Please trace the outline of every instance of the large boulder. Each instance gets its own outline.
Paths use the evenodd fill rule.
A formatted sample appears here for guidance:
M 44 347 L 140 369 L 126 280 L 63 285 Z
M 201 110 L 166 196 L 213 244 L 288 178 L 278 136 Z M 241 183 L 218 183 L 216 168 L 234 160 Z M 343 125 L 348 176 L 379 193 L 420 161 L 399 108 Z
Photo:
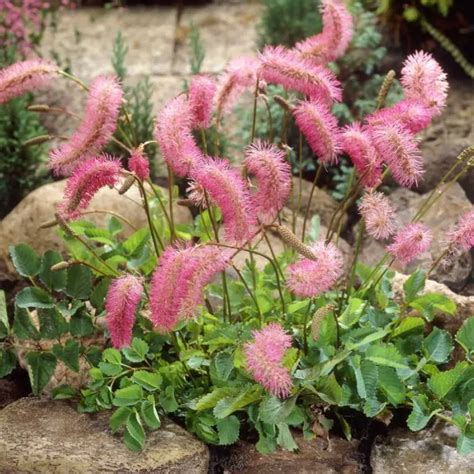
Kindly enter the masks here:
M 173 474 L 204 474 L 208 473 L 209 455 L 207 447 L 177 425 L 165 419 L 162 428 L 149 434 L 144 450 L 138 453 L 132 452 L 127 449 L 120 438 L 111 434 L 108 427 L 108 418 L 111 413 L 101 413 L 94 415 L 80 414 L 66 402 L 41 400 L 33 398 L 23 398 L 9 405 L 0 412 L 0 473 L 32 473 L 36 472 L 59 473 L 90 473 L 105 472 L 116 473 L 133 472 Z

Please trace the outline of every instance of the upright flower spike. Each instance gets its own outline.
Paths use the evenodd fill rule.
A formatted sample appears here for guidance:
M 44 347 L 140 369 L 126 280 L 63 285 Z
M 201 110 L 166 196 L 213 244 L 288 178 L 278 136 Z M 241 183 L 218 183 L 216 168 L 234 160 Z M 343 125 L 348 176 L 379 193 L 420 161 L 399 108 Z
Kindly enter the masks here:
M 128 161 L 128 164 L 130 171 L 134 172 L 138 178 L 142 181 L 148 179 L 150 175 L 150 171 L 149 162 L 147 158 L 144 153 L 143 147 L 139 147 L 132 150 L 131 154 Z
M 49 81 L 58 70 L 57 66 L 43 59 L 35 59 L 16 63 L 1 70 L 0 71 L 0 104 L 4 103 L 14 98 L 23 94 L 37 89 Z
M 376 239 L 386 239 L 395 232 L 395 211 L 385 195 L 379 192 L 369 192 L 364 194 L 359 205 L 359 210 L 365 221 L 365 225 L 368 233 Z
M 87 208 L 90 202 L 99 189 L 106 186 L 114 186 L 118 181 L 120 177 L 121 166 L 119 160 L 113 159 L 103 154 L 102 156 L 82 162 L 76 169 L 73 174 L 67 181 L 63 201 L 59 206 L 59 214 L 66 220 L 78 218 L 81 214 L 81 211 Z
M 99 76 L 91 84 L 86 106 L 85 115 L 78 128 L 68 141 L 51 151 L 49 165 L 56 175 L 68 175 L 72 173 L 79 163 L 87 159 L 95 157 L 107 143 L 114 133 L 123 97 L 123 91 L 115 76 Z
M 237 244 L 243 244 L 251 237 L 256 225 L 256 216 L 252 204 L 250 193 L 244 181 L 237 170 L 231 168 L 228 161 L 216 159 L 208 159 L 201 164 L 198 168 L 194 169 L 192 176 L 196 182 L 207 194 L 211 202 L 220 208 L 223 216 L 225 237 L 229 242 Z
M 379 154 L 387 164 L 396 181 L 401 185 L 407 187 L 412 187 L 418 184 L 424 172 L 423 168 L 422 157 L 415 137 L 412 133 L 397 122 L 390 123 L 386 122 L 385 123 L 368 128 L 373 143 Z
M 180 177 L 184 177 L 188 176 L 192 168 L 203 159 L 203 155 L 196 143 L 192 134 L 192 127 L 193 117 L 189 102 L 184 95 L 180 95 L 168 102 L 158 116 L 157 123 L 155 130 L 155 137 L 158 142 L 164 159 L 174 173 Z
M 467 213 L 460 218 L 457 225 L 453 231 L 448 234 L 449 244 L 460 250 L 468 251 L 474 247 L 474 210 Z
M 345 128 L 341 135 L 341 145 L 342 149 L 349 157 L 357 171 L 362 185 L 369 188 L 376 187 L 379 183 L 381 179 L 382 167 L 382 160 L 378 152 L 372 143 L 371 138 L 367 131 L 366 127 L 362 126 L 356 122 Z
M 430 54 L 422 51 L 418 51 L 408 57 L 404 63 L 401 73 L 401 81 L 406 99 L 421 100 L 429 107 L 433 110 L 433 115 L 439 115 L 446 104 L 448 87 L 447 75 Z
M 208 76 L 204 75 L 197 75 L 192 78 L 189 88 L 188 98 L 192 115 L 192 128 L 208 128 L 212 117 L 213 102 L 216 91 L 216 84 L 215 80 Z
M 259 220 L 264 224 L 271 224 L 288 199 L 291 189 L 291 169 L 288 163 L 284 152 L 272 144 L 258 141 L 246 148 L 245 160 L 244 162 L 248 172 L 256 177 L 257 185 L 257 191 L 253 198 L 256 205 L 256 210 Z
M 113 280 L 109 287 L 105 303 L 106 317 L 106 322 L 112 341 L 113 346 L 118 349 L 129 346 L 132 338 L 132 331 L 135 320 L 135 313 L 140 302 L 143 292 L 143 286 L 138 278 L 131 275 L 127 275 Z
M 269 83 L 279 84 L 288 89 L 293 89 L 314 99 L 329 105 L 336 101 L 340 101 L 342 97 L 342 92 L 339 82 L 331 71 L 324 67 L 315 64 L 310 60 L 303 57 L 297 51 L 287 49 L 281 46 L 273 47 L 268 45 L 260 55 L 260 73 L 262 78 Z
M 248 370 L 256 381 L 262 385 L 268 392 L 277 397 L 282 398 L 286 398 L 290 395 L 292 387 L 292 381 L 288 369 L 283 366 L 283 361 L 286 351 L 291 347 L 292 339 L 290 335 L 286 334 L 282 327 L 276 323 L 271 323 L 262 329 L 257 331 L 253 331 L 254 341 L 246 344 L 244 348 Z
M 311 148 L 321 162 L 330 164 L 337 162 L 337 156 L 341 153 L 340 140 L 340 133 L 338 127 L 336 118 L 331 113 L 328 107 L 323 102 L 313 100 L 311 101 L 302 101 L 295 107 L 294 112 L 296 123 L 308 142 Z
M 419 223 L 412 224 L 409 224 L 396 234 L 393 243 L 387 247 L 388 252 L 400 262 L 407 265 L 409 263 L 422 254 L 427 251 L 431 244 L 432 238 L 432 234 L 430 230 L 426 225 Z
M 180 248 L 168 247 L 160 258 L 159 265 L 153 275 L 150 293 L 151 319 L 156 329 L 162 333 L 167 333 L 173 330 L 180 319 L 193 317 L 197 307 L 203 303 L 203 291 L 205 286 L 210 283 L 217 273 L 224 271 L 229 262 L 230 252 L 217 247 L 209 246 L 200 246 L 196 247 L 186 247 Z
M 328 290 L 333 286 L 343 273 L 343 256 L 337 247 L 332 243 L 325 244 L 323 241 L 314 243 L 311 247 L 316 257 L 316 261 L 303 258 L 288 266 L 287 271 L 288 274 L 287 283 L 289 290 L 299 297 L 309 298 L 317 296 Z

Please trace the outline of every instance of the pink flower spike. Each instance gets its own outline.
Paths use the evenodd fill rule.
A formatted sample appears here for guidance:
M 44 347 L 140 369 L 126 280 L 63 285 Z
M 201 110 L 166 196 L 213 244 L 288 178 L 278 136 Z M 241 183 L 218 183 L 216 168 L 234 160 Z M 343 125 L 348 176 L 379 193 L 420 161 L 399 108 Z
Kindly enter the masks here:
M 296 123 L 305 137 L 316 156 L 324 163 L 337 163 L 337 155 L 341 153 L 340 138 L 340 134 L 336 118 L 331 113 L 328 107 L 324 104 L 318 101 L 302 101 L 295 107 L 294 112 Z
M 447 92 L 449 87 L 446 74 L 437 62 L 431 55 L 422 51 L 418 51 L 408 57 L 404 63 L 401 73 L 401 80 L 406 99 L 420 100 L 433 110 L 433 115 L 439 115 L 446 104 L 447 98 Z
M 70 175 L 81 161 L 95 157 L 107 143 L 114 133 L 123 97 L 123 91 L 115 76 L 99 76 L 91 84 L 86 106 L 85 115 L 78 128 L 68 141 L 51 151 L 49 165 L 56 175 Z
M 204 75 L 198 75 L 193 77 L 189 88 L 189 102 L 192 114 L 192 128 L 207 128 L 209 127 L 212 116 L 213 101 L 216 90 L 216 82 L 211 77 Z
M 468 212 L 459 219 L 457 226 L 453 231 L 448 234 L 449 239 L 449 243 L 455 247 L 463 250 L 468 251 L 474 247 L 474 210 Z
M 367 132 L 366 128 L 357 123 L 351 125 L 346 127 L 341 134 L 341 145 L 343 150 L 349 157 L 356 169 L 361 180 L 361 184 L 369 188 L 376 187 L 380 183 L 382 170 L 382 161 L 377 151 L 372 143 L 371 138 Z
M 260 67 L 260 73 L 262 78 L 269 83 L 279 84 L 288 89 L 293 89 L 306 95 L 313 99 L 323 102 L 329 106 L 335 101 L 340 101 L 342 97 L 342 93 L 339 81 L 329 69 L 315 64 L 310 60 L 303 57 L 296 51 L 287 49 L 281 46 L 273 47 L 268 45 L 260 55 L 261 66 Z
M 426 225 L 419 223 L 412 224 L 409 224 L 396 234 L 393 243 L 387 247 L 388 252 L 400 262 L 407 265 L 409 263 L 422 254 L 427 251 L 431 244 L 432 238 L 432 234 L 430 230 Z
M 160 146 L 160 149 L 164 159 L 173 172 L 180 177 L 187 177 L 193 167 L 205 157 L 197 145 L 192 134 L 192 113 L 189 102 L 184 95 L 180 95 L 168 102 L 158 116 L 155 132 L 155 136 Z
M 113 346 L 118 349 L 129 346 L 132 338 L 132 331 L 135 320 L 135 313 L 140 302 L 143 292 L 143 286 L 138 278 L 131 275 L 127 275 L 113 280 L 108 290 L 105 305 L 107 326 L 111 337 Z
M 244 163 L 249 173 L 256 177 L 257 185 L 257 191 L 253 198 L 256 204 L 256 210 L 260 221 L 264 224 L 271 224 L 288 199 L 291 189 L 291 168 L 286 159 L 286 154 L 273 144 L 257 141 L 246 148 L 246 154 Z
M 128 163 L 130 171 L 134 172 L 139 179 L 143 181 L 149 178 L 150 171 L 149 166 L 149 162 L 144 152 L 143 147 L 140 147 L 133 149 L 129 158 Z
M 0 71 L 0 104 L 4 103 L 14 98 L 23 94 L 37 89 L 48 82 L 58 70 L 57 66 L 43 59 L 35 59 L 16 63 L 1 70 Z
M 395 211 L 394 209 L 386 197 L 381 192 L 369 192 L 364 194 L 359 205 L 359 210 L 365 221 L 365 225 L 368 233 L 376 239 L 386 239 L 395 232 Z
M 318 260 L 311 260 L 303 258 L 288 266 L 287 271 L 288 275 L 287 282 L 287 286 L 291 292 L 300 297 L 308 298 L 317 296 L 327 291 L 333 286 L 343 273 L 343 256 L 337 247 L 332 243 L 325 244 L 321 241 L 313 244 L 311 247 Z
M 254 341 L 245 344 L 244 348 L 247 364 L 247 369 L 256 381 L 262 385 L 268 392 L 277 397 L 282 398 L 286 398 L 290 395 L 293 384 L 288 369 L 283 366 L 283 361 L 286 351 L 291 347 L 292 339 L 290 335 L 286 334 L 281 326 L 276 323 L 271 323 L 262 329 L 257 331 L 253 331 Z
M 229 162 L 221 159 L 209 159 L 200 164 L 199 168 L 195 168 L 192 176 L 196 182 L 208 195 L 211 202 L 220 208 L 223 216 L 225 237 L 230 243 L 242 244 L 250 238 L 256 226 L 256 216 L 253 208 L 250 194 L 245 182 L 242 178 L 237 170 L 231 168 Z
M 379 154 L 387 164 L 396 181 L 401 185 L 407 187 L 412 187 L 418 184 L 423 174 L 423 168 L 422 157 L 416 139 L 412 133 L 397 122 L 385 123 L 368 128 L 370 134 L 372 138 L 373 143 Z
M 63 202 L 59 206 L 58 211 L 65 220 L 80 218 L 81 211 L 87 208 L 90 202 L 99 189 L 105 186 L 114 186 L 120 178 L 121 165 L 119 160 L 111 159 L 105 155 L 82 162 L 76 169 L 71 177 L 67 180 Z

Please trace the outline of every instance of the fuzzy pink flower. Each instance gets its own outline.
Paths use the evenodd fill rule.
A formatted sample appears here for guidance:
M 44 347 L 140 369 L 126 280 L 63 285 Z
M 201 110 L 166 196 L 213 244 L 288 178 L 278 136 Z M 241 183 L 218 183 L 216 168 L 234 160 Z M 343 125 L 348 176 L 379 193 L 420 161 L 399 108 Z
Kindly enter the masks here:
M 304 56 L 312 58 L 320 64 L 324 64 L 328 62 L 333 61 L 344 54 L 347 49 L 352 38 L 353 30 L 353 25 L 352 16 L 341 0 L 322 0 L 322 13 L 323 29 L 321 33 L 310 37 L 296 44 L 296 49 L 300 51 Z
M 216 92 L 216 84 L 215 80 L 208 76 L 204 75 L 198 75 L 193 77 L 189 88 L 188 98 L 192 115 L 192 128 L 208 128 L 212 117 L 213 100 Z
M 111 159 L 105 155 L 99 157 L 90 159 L 81 163 L 67 181 L 63 200 L 58 209 L 61 216 L 65 219 L 73 219 L 77 218 L 81 215 L 81 211 L 87 208 L 90 202 L 99 189 L 105 186 L 114 186 L 120 178 L 121 165 L 119 160 Z
M 460 218 L 456 227 L 453 231 L 448 234 L 449 238 L 449 243 L 455 247 L 463 250 L 468 251 L 474 247 L 474 210 L 468 212 Z
M 246 154 L 244 163 L 249 173 L 256 177 L 257 185 L 257 192 L 253 197 L 256 204 L 256 210 L 260 221 L 265 224 L 271 224 L 288 199 L 291 189 L 292 182 L 291 177 L 291 168 L 286 159 L 285 153 L 274 145 L 272 144 L 257 141 L 246 148 Z
M 311 101 L 302 101 L 295 107 L 294 112 L 296 122 L 302 133 L 305 137 L 314 153 L 315 153 L 321 162 L 326 163 L 337 163 L 337 155 L 341 153 L 340 138 L 340 133 L 336 119 L 331 113 L 328 107 L 324 103 L 313 100 Z
M 415 224 L 410 224 L 405 227 L 395 235 L 393 243 L 387 247 L 388 252 L 392 254 L 397 260 L 404 264 L 409 263 L 422 254 L 427 251 L 431 244 L 432 238 L 432 234 L 430 230 L 426 225 L 419 223 L 413 223 Z
M 365 225 L 368 233 L 376 239 L 386 239 L 395 232 L 395 211 L 385 195 L 379 192 L 370 192 L 364 194 L 358 207 L 361 214 L 365 221 Z
M 288 276 L 286 284 L 290 291 L 300 297 L 314 297 L 330 289 L 342 275 L 343 269 L 343 256 L 337 247 L 332 243 L 325 244 L 321 241 L 310 245 L 318 260 L 311 260 L 303 258 L 288 266 L 287 270 Z
M 446 74 L 437 62 L 431 55 L 422 51 L 418 51 L 408 57 L 404 63 L 401 73 L 401 82 L 404 89 L 405 97 L 409 99 L 424 101 L 426 105 L 432 109 L 434 115 L 439 115 L 446 104 L 447 98 L 447 92 L 449 87 Z
M 344 129 L 341 135 L 341 145 L 342 149 L 349 157 L 356 169 L 361 180 L 361 184 L 369 188 L 376 187 L 379 183 L 381 179 L 382 163 L 380 156 L 372 143 L 371 138 L 367 131 L 366 127 L 362 126 L 356 122 Z
M 194 169 L 192 176 L 196 182 L 208 195 L 211 202 L 220 208 L 223 216 L 225 238 L 232 243 L 241 244 L 247 241 L 251 236 L 256 226 L 256 216 L 253 208 L 250 194 L 245 182 L 242 178 L 237 170 L 231 168 L 229 162 L 225 160 L 208 158 L 208 160 L 202 162 L 200 166 Z
M 260 55 L 260 59 L 261 63 L 260 70 L 261 77 L 267 82 L 281 85 L 287 89 L 293 89 L 306 95 L 315 100 L 318 100 L 328 105 L 335 101 L 340 101 L 342 97 L 342 93 L 339 81 L 329 69 L 315 64 L 310 60 L 303 57 L 297 51 L 287 49 L 281 46 L 273 47 L 268 45 Z
M 139 179 L 143 181 L 149 178 L 150 172 L 149 162 L 144 152 L 143 147 L 139 147 L 132 150 L 131 154 L 128 161 L 128 164 L 130 171 L 134 172 Z
M 385 123 L 398 122 L 414 134 L 419 132 L 428 127 L 432 119 L 432 110 L 419 101 L 406 99 L 399 102 L 393 106 L 388 108 L 384 108 L 366 117 L 365 119 L 370 126 L 379 125 Z
M 261 329 L 253 332 L 254 341 L 246 344 L 244 348 L 248 370 L 256 381 L 262 385 L 265 389 L 273 395 L 280 398 L 286 398 L 290 395 L 292 387 L 292 382 L 290 374 L 287 368 L 283 366 L 283 361 L 286 351 L 291 347 L 292 341 L 291 336 L 287 334 L 279 324 L 272 323 Z
M 184 95 L 180 95 L 168 102 L 159 115 L 155 131 L 155 136 L 160 146 L 160 149 L 164 159 L 174 173 L 181 177 L 186 177 L 190 172 L 191 168 L 203 159 L 203 154 L 197 145 L 192 134 L 192 125 L 193 117 L 189 102 Z
M 387 164 L 396 181 L 401 185 L 407 187 L 411 187 L 417 185 L 424 173 L 421 153 L 416 138 L 412 133 L 397 122 L 386 123 L 370 127 L 368 129 L 372 139 L 373 143 L 379 154 Z
M 188 246 L 180 248 L 168 247 L 160 258 L 159 265 L 153 274 L 150 295 L 151 319 L 158 332 L 165 333 L 172 331 L 181 318 L 192 318 L 196 309 L 203 301 L 203 291 L 205 286 L 210 283 L 217 273 L 224 271 L 229 262 L 230 252 L 214 246 L 204 246 L 192 247 Z
M 257 76 L 257 72 L 259 64 L 257 59 L 253 57 L 241 57 L 230 62 L 218 80 L 216 99 L 217 121 L 219 122 L 222 115 L 231 111 L 242 94 L 248 89 L 256 86 Z
M 111 337 L 113 346 L 119 349 L 130 345 L 132 337 L 132 331 L 135 320 L 135 313 L 141 299 L 143 292 L 143 286 L 138 278 L 131 275 L 127 275 L 113 280 L 108 290 L 105 305 L 107 326 Z
M 70 139 L 56 149 L 51 151 L 49 165 L 56 175 L 70 175 L 82 160 L 95 157 L 107 143 L 114 133 L 123 97 L 123 91 L 115 76 L 99 76 L 91 83 L 84 117 L 79 126 Z
M 27 92 L 33 91 L 48 82 L 58 70 L 57 66 L 43 59 L 35 59 L 16 63 L 1 70 L 0 71 L 0 104 L 4 103 Z

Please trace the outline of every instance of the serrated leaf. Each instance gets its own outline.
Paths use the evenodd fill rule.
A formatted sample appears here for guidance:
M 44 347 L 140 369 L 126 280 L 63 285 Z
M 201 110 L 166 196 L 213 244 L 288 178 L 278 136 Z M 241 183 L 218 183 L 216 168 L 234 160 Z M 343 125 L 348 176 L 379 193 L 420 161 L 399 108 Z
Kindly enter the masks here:
M 28 339 L 39 340 L 41 335 L 34 325 L 30 317 L 30 313 L 26 309 L 15 307 L 15 316 L 12 329 L 13 329 L 14 336 L 20 340 L 30 340 Z
M 33 393 L 38 396 L 46 385 L 47 385 L 55 370 L 57 361 L 55 356 L 53 354 L 45 352 L 29 352 L 26 357 L 28 372 Z
M 165 390 L 160 393 L 159 400 L 160 406 L 168 413 L 172 413 L 176 411 L 179 407 L 175 397 L 175 392 L 173 386 L 168 386 Z
M 277 425 L 278 429 L 278 433 L 277 440 L 278 445 L 285 449 L 290 451 L 294 451 L 298 449 L 298 445 L 295 441 L 287 424 L 281 423 Z
M 141 409 L 141 416 L 147 426 L 151 429 L 158 429 L 161 425 L 161 421 L 157 412 L 155 402 L 152 400 L 146 400 L 142 402 Z
M 103 374 L 109 377 L 114 377 L 119 375 L 122 371 L 122 367 L 119 365 L 117 365 L 105 362 L 99 362 L 98 367 Z
M 252 385 L 242 390 L 241 393 L 234 397 L 227 397 L 219 401 L 216 405 L 213 411 L 215 418 L 222 419 L 256 401 L 261 397 L 261 393 L 262 389 L 256 385 Z
M 338 405 L 342 398 L 342 389 L 335 377 L 333 373 L 328 376 L 319 377 L 316 383 L 316 390 L 319 397 L 324 401 L 330 404 Z
M 219 382 L 223 382 L 227 381 L 234 366 L 233 363 L 233 358 L 231 354 L 224 352 L 219 352 L 216 356 L 212 361 L 210 366 L 210 370 L 211 380 Z
M 133 338 L 131 346 L 122 350 L 123 353 L 127 359 L 131 362 L 136 363 L 144 361 L 149 350 L 149 346 L 146 342 L 141 339 L 137 338 Z
M 123 242 L 122 247 L 125 254 L 129 256 L 133 255 L 135 253 L 142 247 L 146 244 L 150 237 L 149 229 L 145 228 L 142 228 L 132 234 L 127 240 Z
M 412 331 L 417 330 L 421 330 L 425 325 L 425 320 L 419 317 L 407 317 L 402 319 L 398 325 L 394 330 L 391 335 L 392 338 L 398 337 Z
M 5 293 L 3 290 L 0 290 L 0 338 L 6 337 L 8 335 L 9 329 L 9 321 L 7 311 Z
M 209 409 L 214 408 L 218 402 L 224 398 L 235 395 L 239 392 L 239 389 L 235 387 L 217 387 L 211 392 L 205 395 L 196 402 L 195 407 L 196 411 L 201 411 Z
M 410 430 L 414 431 L 418 431 L 424 428 L 428 423 L 432 417 L 437 411 L 431 409 L 429 401 L 425 394 L 415 395 L 412 400 L 413 404 L 413 408 L 407 420 L 407 424 Z
M 40 332 L 41 338 L 46 339 L 58 339 L 67 332 L 68 328 L 68 323 L 59 312 L 56 308 L 51 308 L 47 309 L 42 309 L 38 311 L 38 315 L 40 324 Z
M 133 384 L 121 389 L 116 390 L 114 395 L 113 404 L 116 406 L 132 406 L 138 403 L 143 397 L 143 391 L 142 387 L 136 384 Z
M 79 357 L 80 347 L 77 341 L 73 339 L 68 339 L 64 346 L 57 344 L 54 345 L 52 351 L 56 357 L 64 363 L 67 367 L 76 372 L 79 372 Z
M 430 293 L 417 297 L 409 303 L 409 306 L 417 310 L 430 322 L 433 318 L 436 310 L 445 314 L 454 315 L 456 312 L 456 304 L 445 295 L 434 293 Z
M 125 425 L 126 433 L 132 437 L 140 447 L 140 449 L 143 449 L 144 444 L 146 436 L 145 432 L 141 423 L 140 417 L 137 412 L 132 412 L 129 416 Z
M 378 345 L 374 345 L 369 347 L 366 352 L 366 359 L 371 361 L 378 365 L 386 366 L 391 367 L 398 369 L 404 369 L 408 368 L 403 357 L 393 345 L 389 344 L 384 345 L 380 344 Z
M 457 444 L 457 449 L 458 453 L 464 456 L 474 453 L 474 433 L 461 433 L 461 434 L 458 439 Z
M 148 391 L 152 391 L 156 390 L 160 387 L 162 382 L 162 378 L 160 374 L 156 372 L 152 372 L 143 370 L 138 370 L 133 373 L 132 380 L 136 383 L 140 385 Z
M 37 254 L 29 245 L 21 243 L 15 246 L 10 246 L 9 251 L 11 258 L 16 270 L 21 276 L 28 277 L 34 277 L 39 273 L 41 265 L 41 261 L 39 256 Z
M 426 280 L 426 272 L 420 269 L 412 273 L 408 279 L 405 282 L 403 286 L 404 290 L 405 298 L 404 298 L 406 303 L 410 303 L 416 296 L 420 291 L 424 289 Z
M 18 292 L 16 296 L 15 303 L 17 307 L 22 308 L 50 308 L 54 307 L 54 302 L 48 293 L 40 288 L 36 287 L 26 287 Z
M 44 253 L 41 263 L 41 267 L 39 275 L 41 282 L 50 290 L 58 291 L 64 289 L 66 285 L 67 279 L 67 270 L 65 269 L 58 271 L 51 271 L 51 267 L 56 264 L 63 260 L 59 252 L 50 250 L 49 250 Z
M 132 412 L 131 408 L 124 406 L 120 406 L 122 407 L 117 408 L 112 415 L 109 420 L 109 425 L 111 429 L 112 433 L 116 433 L 126 422 L 129 416 Z
M 72 298 L 80 299 L 84 300 L 89 298 L 91 294 L 92 288 L 92 271 L 87 267 L 83 265 L 74 265 L 68 269 L 68 275 L 67 282 L 65 290 L 66 294 Z
M 386 406 L 386 402 L 381 402 L 377 399 L 374 397 L 372 397 L 367 399 L 364 403 L 363 408 L 363 412 L 366 417 L 371 418 L 375 417 L 377 415 L 383 411 Z
M 92 335 L 94 332 L 94 328 L 92 320 L 90 316 L 84 311 L 80 311 L 72 316 L 70 320 L 70 333 L 74 336 L 82 337 Z
M 237 441 L 239 437 L 240 427 L 240 421 L 234 414 L 224 419 L 218 421 L 216 425 L 218 431 L 219 441 L 219 445 L 229 445 L 233 444 Z
M 448 332 L 435 327 L 431 333 L 423 340 L 423 350 L 426 358 L 437 363 L 443 363 L 447 361 L 453 349 L 453 344 L 451 336 Z
M 356 379 L 357 390 L 359 397 L 366 399 L 374 396 L 376 387 L 377 386 L 378 370 L 377 366 L 372 362 L 365 360 L 361 360 L 360 355 L 350 357 L 349 362 L 350 366 L 353 368 Z
M 396 406 L 403 403 L 405 401 L 406 395 L 405 387 L 398 376 L 396 372 L 392 367 L 380 366 L 378 369 L 378 385 L 381 391 L 385 396 L 391 405 Z
M 288 417 L 294 409 L 297 397 L 291 397 L 286 400 L 281 400 L 274 396 L 266 398 L 259 404 L 259 418 L 263 423 L 276 424 L 285 422 Z
M 9 349 L 10 350 L 0 350 L 0 379 L 10 374 L 15 368 L 17 364 L 17 359 L 16 355 L 14 351 Z
M 71 385 L 64 384 L 54 388 L 51 393 L 51 395 L 52 399 L 57 400 L 61 400 L 70 399 L 76 396 L 77 391 L 70 386 Z
M 115 365 L 120 365 L 122 362 L 122 357 L 120 351 L 114 348 L 108 348 L 104 350 L 102 357 L 105 362 L 108 362 Z
M 111 282 L 110 278 L 104 277 L 100 281 L 94 288 L 91 295 L 90 302 L 95 309 L 100 313 L 104 310 L 105 300 L 106 295 Z
M 338 319 L 341 326 L 346 329 L 352 326 L 359 320 L 366 305 L 365 301 L 357 298 L 351 298 L 348 305 Z
M 143 449 L 143 445 L 138 442 L 129 432 L 128 430 L 125 430 L 124 435 L 124 443 L 125 445 L 130 451 L 135 452 L 141 452 Z
M 471 317 L 464 321 L 461 327 L 456 334 L 455 339 L 463 348 L 467 353 L 474 351 L 474 317 Z
M 455 387 L 457 383 L 460 379 L 467 366 L 467 362 L 462 362 L 464 363 L 459 363 L 452 369 L 445 371 L 439 373 L 434 375 L 429 379 L 428 384 L 429 387 L 437 397 L 437 398 L 442 399 Z

